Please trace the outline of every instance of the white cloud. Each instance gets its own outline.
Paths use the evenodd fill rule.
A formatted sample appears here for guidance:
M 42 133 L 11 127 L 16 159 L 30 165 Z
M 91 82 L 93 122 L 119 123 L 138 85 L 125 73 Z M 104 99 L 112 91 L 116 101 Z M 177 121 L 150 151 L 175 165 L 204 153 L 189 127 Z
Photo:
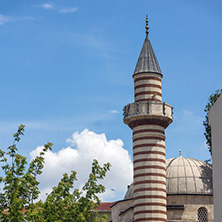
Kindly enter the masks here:
M 119 114 L 119 111 L 115 110 L 110 110 L 109 112 L 113 114 Z
M 192 112 L 188 110 L 184 110 L 183 113 L 185 117 L 192 115 Z
M 58 10 L 61 14 L 62 13 L 66 14 L 71 13 L 78 11 L 78 8 L 76 7 L 74 8 L 65 8 Z
M 202 150 L 208 150 L 208 146 L 206 142 L 208 142 L 206 140 L 202 143 L 202 147 L 201 145 L 200 150 L 204 151 Z
M 48 9 L 46 10 L 50 9 L 53 9 L 54 7 L 54 5 L 46 3 L 45 4 L 41 4 L 40 8 L 41 7 L 44 9 Z
M 11 20 L 10 17 L 2 15 L 1 13 L 0 16 L 0 25 L 4 24 L 5 23 L 10 21 Z
M 15 18 L 14 16 L 13 21 L 17 22 L 15 21 L 27 21 L 36 20 L 37 18 L 29 16 L 25 16 L 23 17 L 19 17 Z
M 2 25 L 8 22 L 13 22 L 24 21 L 31 20 L 35 20 L 36 18 L 28 16 L 22 17 L 17 17 L 7 16 L 0 14 L 0 25 Z
M 69 146 L 58 151 L 57 153 L 50 151 L 45 155 L 45 165 L 43 173 L 39 178 L 41 193 L 42 191 L 41 198 L 44 198 L 46 192 L 50 192 L 51 188 L 57 184 L 61 178 L 63 173 L 67 172 L 68 173 L 72 170 L 77 171 L 78 182 L 76 183 L 76 187 L 80 188 L 86 181 L 91 170 L 91 166 L 93 159 L 97 159 L 100 165 L 109 162 L 112 166 L 105 179 L 102 183 L 107 187 L 107 191 L 99 197 L 104 201 L 113 200 L 117 198 L 122 198 L 128 184 L 132 182 L 133 165 L 130 157 L 128 151 L 124 149 L 122 140 L 118 139 L 108 141 L 105 134 L 97 134 L 86 129 L 81 132 L 75 132 L 70 139 L 66 139 L 70 146 Z M 37 155 L 43 147 L 38 147 L 30 153 L 31 158 Z M 116 191 L 112 191 L 113 188 Z
M 54 10 L 60 13 L 66 14 L 70 13 L 74 13 L 74 12 L 78 11 L 78 7 L 65 8 L 53 5 L 54 4 L 48 3 L 44 3 L 44 4 L 39 5 L 41 6 L 36 6 L 42 8 L 46 10 Z

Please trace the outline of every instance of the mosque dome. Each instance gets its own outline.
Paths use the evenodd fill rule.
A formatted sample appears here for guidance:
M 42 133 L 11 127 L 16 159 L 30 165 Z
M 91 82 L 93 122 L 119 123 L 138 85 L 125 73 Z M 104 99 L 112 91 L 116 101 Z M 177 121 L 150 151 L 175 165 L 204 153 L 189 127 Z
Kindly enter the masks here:
M 133 182 L 132 184 L 128 186 L 128 189 L 124 197 L 124 201 L 125 200 L 133 198 Z
M 179 157 L 166 160 L 166 167 L 167 189 L 167 194 L 196 194 L 207 195 L 212 194 L 212 167 L 208 164 L 205 162 L 196 159 L 190 158 L 185 158 L 180 155 Z
M 212 166 L 203 161 L 191 158 L 185 158 L 180 155 L 179 157 L 166 160 L 166 171 L 167 193 L 169 195 L 183 195 L 187 194 L 192 195 L 213 195 L 212 180 Z M 128 188 L 124 199 L 129 199 L 133 198 L 133 185 L 131 184 Z

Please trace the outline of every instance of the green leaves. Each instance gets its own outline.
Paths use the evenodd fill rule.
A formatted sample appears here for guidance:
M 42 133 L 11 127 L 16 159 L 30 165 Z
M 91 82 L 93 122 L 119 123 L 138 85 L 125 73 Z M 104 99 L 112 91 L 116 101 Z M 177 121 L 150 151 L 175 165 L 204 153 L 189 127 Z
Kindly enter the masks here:
M 210 109 L 214 104 L 217 100 L 221 94 L 222 93 L 222 89 L 217 89 L 214 94 L 210 95 L 209 99 L 208 97 L 208 101 L 207 105 L 206 105 L 204 110 L 206 114 L 205 117 L 205 121 L 203 121 L 203 124 L 205 128 L 205 132 L 204 133 L 206 140 L 207 148 L 208 148 L 211 155 L 212 157 L 212 150 L 211 133 L 211 127 L 209 126 L 208 113 L 208 112 Z
M 53 188 L 52 192 L 48 195 L 44 203 L 40 202 L 36 204 L 38 211 L 39 216 L 40 214 L 41 221 L 64 221 L 83 222 L 87 221 L 96 222 L 101 222 L 105 221 L 106 215 L 99 219 L 98 214 L 96 210 L 100 204 L 100 201 L 97 194 L 105 192 L 105 188 L 102 184 L 97 184 L 97 179 L 103 179 L 110 167 L 110 164 L 104 164 L 102 167 L 99 165 L 97 160 L 94 160 L 92 166 L 92 171 L 89 176 L 89 178 L 82 190 L 74 189 L 74 184 L 77 180 L 75 171 L 72 171 L 69 176 L 66 172 L 57 186 Z
M 14 139 L 13 145 L 9 146 L 6 152 L 0 149 L 0 159 L 3 176 L 0 176 L 0 184 L 3 188 L 0 194 L 0 221 L 7 222 L 34 221 L 32 222 L 57 222 L 61 221 L 68 222 L 83 222 L 87 221 L 96 222 L 106 222 L 106 217 L 105 215 L 100 219 L 96 210 L 100 204 L 100 201 L 97 195 L 104 192 L 105 188 L 102 184 L 98 184 L 98 181 L 103 179 L 110 168 L 110 164 L 108 163 L 100 166 L 97 160 L 93 160 L 92 167 L 92 171 L 89 176 L 89 178 L 81 190 L 74 188 L 74 184 L 77 180 L 75 171 L 71 171 L 71 174 L 64 173 L 62 178 L 58 185 L 54 187 L 44 202 L 41 201 L 35 202 L 38 198 L 40 192 L 38 186 L 37 176 L 41 174 L 44 166 L 44 157 L 46 152 L 52 149 L 52 143 L 45 144 L 43 150 L 31 161 L 27 168 L 27 158 L 18 153 L 17 143 L 20 141 L 22 135 L 24 135 L 24 125 L 20 125 L 16 133 L 13 135 Z
M 38 198 L 39 192 L 38 186 L 37 175 L 42 173 L 41 168 L 42 170 L 44 164 L 44 160 L 43 156 L 47 150 L 51 149 L 52 143 L 49 143 L 45 145 L 42 153 L 31 161 L 27 170 L 26 169 L 27 162 L 27 158 L 23 156 L 18 153 L 17 144 L 20 140 L 22 135 L 24 135 L 24 125 L 19 125 L 17 132 L 13 135 L 14 139 L 13 145 L 12 145 L 7 148 L 8 152 L 0 151 L 0 162 L 4 163 L 0 166 L 4 174 L 5 175 L 0 177 L 0 182 L 3 186 L 0 196 L 1 203 L 0 206 L 0 221 L 22 221 L 26 220 L 28 215 L 30 215 L 30 205 Z M 22 212 L 25 211 L 25 213 Z

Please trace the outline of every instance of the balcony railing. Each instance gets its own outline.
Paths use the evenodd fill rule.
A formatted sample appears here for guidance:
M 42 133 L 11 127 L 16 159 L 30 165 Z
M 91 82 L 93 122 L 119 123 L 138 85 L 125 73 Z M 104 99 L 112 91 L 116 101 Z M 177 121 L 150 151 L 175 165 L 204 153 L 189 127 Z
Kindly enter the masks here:
M 150 101 L 146 101 L 148 102 L 143 102 L 133 103 L 126 105 L 123 110 L 124 110 L 124 118 L 131 117 L 129 116 L 144 115 L 154 115 L 167 116 L 171 118 L 173 118 L 173 108 L 169 104 L 162 102 Z

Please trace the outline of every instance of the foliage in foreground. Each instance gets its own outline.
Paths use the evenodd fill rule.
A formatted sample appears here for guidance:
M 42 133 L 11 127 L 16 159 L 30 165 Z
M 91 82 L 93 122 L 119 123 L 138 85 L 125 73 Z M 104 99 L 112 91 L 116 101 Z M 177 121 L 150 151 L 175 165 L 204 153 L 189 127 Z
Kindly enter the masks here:
M 205 128 L 205 132 L 204 133 L 206 140 L 207 148 L 208 148 L 211 155 L 212 157 L 212 150 L 211 133 L 211 127 L 207 124 L 209 124 L 208 115 L 208 113 L 210 109 L 214 104 L 217 100 L 221 94 L 222 93 L 222 89 L 218 89 L 208 98 L 208 102 L 207 105 L 206 105 L 204 110 L 206 114 L 205 117 L 205 121 L 203 121 L 203 124 Z
M 46 200 L 35 202 L 38 198 L 40 192 L 38 186 L 37 176 L 41 174 L 44 166 L 44 156 L 47 151 L 52 149 L 52 143 L 47 143 L 37 157 L 31 161 L 27 168 L 27 158 L 18 153 L 17 144 L 20 140 L 22 135 L 24 135 L 24 125 L 20 125 L 17 131 L 14 135 L 14 140 L 13 145 L 9 146 L 6 153 L 0 149 L 0 159 L 2 172 L 0 178 L 0 187 L 3 187 L 0 191 L 0 221 L 9 222 L 31 221 L 36 222 L 67 221 L 83 222 L 87 221 L 98 222 L 102 222 L 106 221 L 106 216 L 100 219 L 96 210 L 100 203 L 100 201 L 97 194 L 105 192 L 105 187 L 102 185 L 97 183 L 99 179 L 104 179 L 105 176 L 110 167 L 109 163 L 100 166 L 96 160 L 93 161 L 92 166 L 92 171 L 89 176 L 88 180 L 81 190 L 77 189 L 74 189 L 74 183 L 77 179 L 75 170 L 69 176 L 66 172 L 57 186 L 53 188 L 52 192 L 48 194 Z

